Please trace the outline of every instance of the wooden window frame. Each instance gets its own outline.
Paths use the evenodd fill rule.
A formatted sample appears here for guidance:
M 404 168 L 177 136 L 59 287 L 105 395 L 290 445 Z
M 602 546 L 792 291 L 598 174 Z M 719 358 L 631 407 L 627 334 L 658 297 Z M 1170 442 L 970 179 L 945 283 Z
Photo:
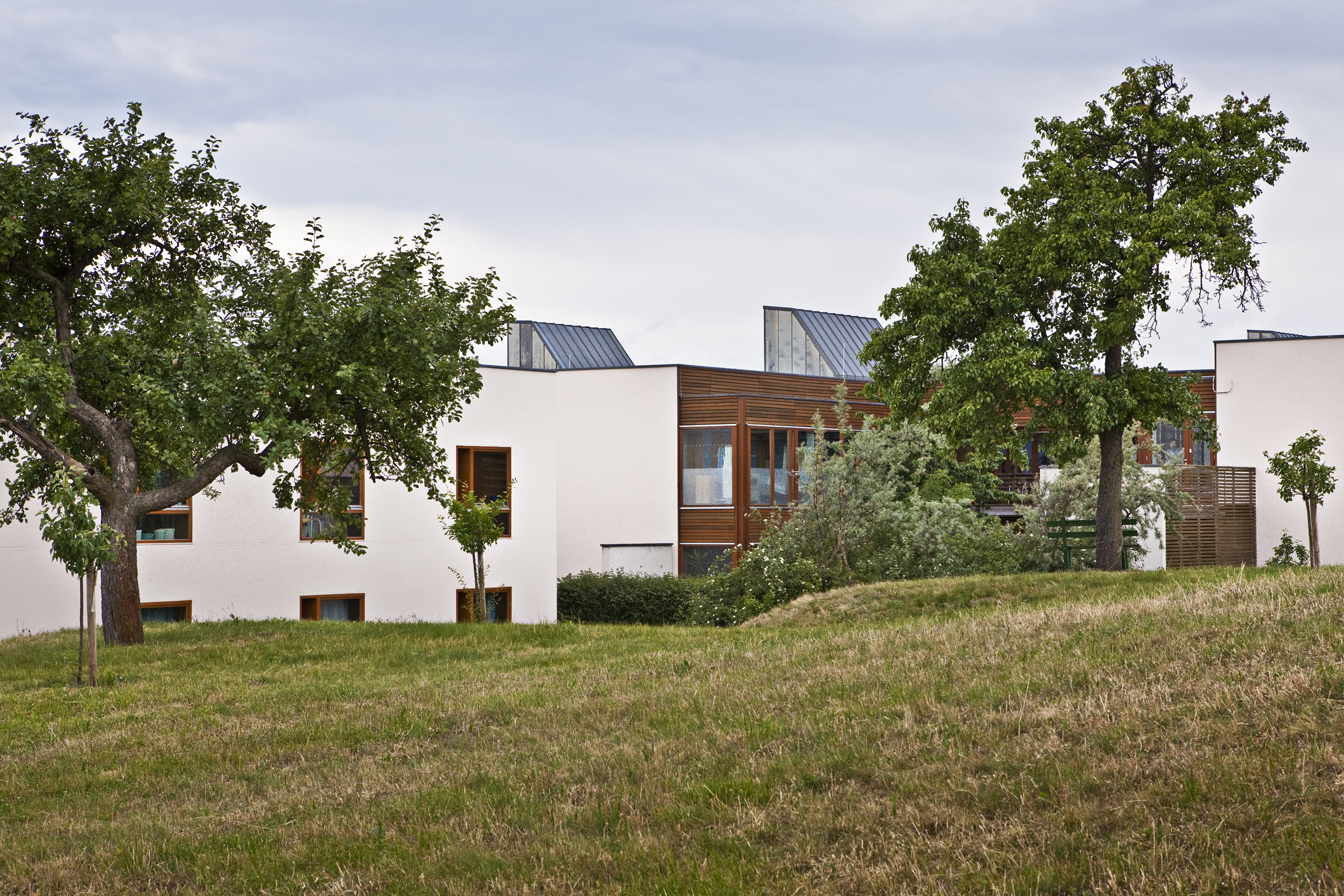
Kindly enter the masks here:
M 141 602 L 140 606 L 142 610 L 150 609 L 176 608 L 180 607 L 185 608 L 185 615 L 181 622 L 188 623 L 192 621 L 192 600 L 180 600 L 178 601 L 169 601 Z
M 737 458 L 743 454 L 738 443 L 740 427 L 736 424 L 699 424 L 678 426 L 678 442 L 676 459 L 677 471 L 678 508 L 693 510 L 707 510 L 732 509 L 738 507 L 739 476 L 737 470 Z M 730 476 L 733 491 L 730 503 L 720 504 L 705 504 L 689 505 L 685 503 L 684 494 L 685 449 L 684 432 L 691 430 L 710 430 L 713 429 L 730 429 L 731 447 L 733 458 Z
M 152 544 L 191 544 L 194 538 L 194 513 L 192 499 L 189 497 L 184 504 L 145 513 L 141 516 L 151 516 L 184 513 L 181 508 L 185 507 L 185 512 L 188 518 L 187 526 L 188 532 L 188 537 L 184 539 L 136 539 L 137 547 Z
M 506 597 L 506 619 L 501 620 L 495 622 L 512 623 L 512 611 L 514 607 L 512 590 L 512 586 L 486 586 L 485 591 L 487 595 L 491 593 L 504 593 Z M 474 590 L 470 588 L 459 588 L 456 592 L 455 623 L 463 622 L 462 604 Z
M 317 621 L 322 621 L 321 610 L 321 603 L 325 600 L 358 600 L 358 620 L 346 620 L 365 622 L 365 593 L 347 593 L 340 594 L 300 595 L 299 616 L 300 620 Z M 312 606 L 315 610 L 315 614 L 308 613 L 308 606 Z M 306 605 L 311 600 L 312 604 Z
M 457 475 L 457 495 L 460 499 L 467 489 L 475 492 L 474 473 L 474 457 L 476 452 L 501 452 L 505 454 L 506 477 L 510 499 L 506 508 L 502 513 L 507 515 L 507 522 L 504 527 L 506 532 L 500 538 L 511 538 L 513 533 L 513 513 L 512 490 L 513 486 L 512 465 L 512 451 L 510 447 L 496 446 L 470 446 L 460 445 L 456 447 Z M 467 453 L 467 460 L 465 464 L 465 476 L 463 469 L 463 452 Z M 486 590 L 496 590 L 491 587 Z
M 770 509 L 786 508 L 796 502 L 797 480 L 798 471 L 796 451 L 799 429 L 789 427 L 748 424 L 748 447 L 746 460 L 749 480 L 751 475 L 752 465 L 750 439 L 756 431 L 768 432 L 770 436 L 769 448 L 770 472 L 769 493 L 771 498 L 768 503 L 759 504 L 751 501 L 750 481 L 748 481 L 747 505 L 753 509 L 761 508 Z M 785 432 L 785 475 L 787 479 L 785 490 L 784 504 L 775 503 L 774 499 L 777 492 L 774 463 L 775 451 L 775 435 L 780 432 Z
M 347 517 L 359 517 L 360 535 L 348 537 L 353 541 L 364 541 L 367 536 L 367 522 L 366 518 L 367 500 L 365 472 L 363 461 L 357 461 L 359 481 L 360 505 L 350 505 L 357 508 L 345 512 Z M 315 539 L 304 534 L 304 527 L 308 514 L 300 510 L 299 517 L 299 540 L 303 542 L 326 541 L 326 539 Z M 306 465 L 301 459 L 300 482 L 306 475 Z

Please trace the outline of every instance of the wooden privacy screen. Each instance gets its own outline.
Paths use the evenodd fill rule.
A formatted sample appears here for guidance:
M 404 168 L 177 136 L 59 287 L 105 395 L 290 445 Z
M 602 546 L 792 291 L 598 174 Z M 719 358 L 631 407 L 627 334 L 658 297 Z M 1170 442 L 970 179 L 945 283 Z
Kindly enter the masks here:
M 1168 520 L 1166 527 L 1166 568 L 1224 565 L 1256 565 L 1255 468 L 1222 466 L 1183 466 L 1178 469 L 1173 488 L 1190 496 L 1180 504 L 1180 511 L 1185 518 L 1179 521 Z

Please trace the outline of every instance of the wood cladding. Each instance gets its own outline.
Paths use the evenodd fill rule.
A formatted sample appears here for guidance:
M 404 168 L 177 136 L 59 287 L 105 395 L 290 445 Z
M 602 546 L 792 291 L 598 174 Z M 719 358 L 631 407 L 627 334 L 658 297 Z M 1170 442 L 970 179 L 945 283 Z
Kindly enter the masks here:
M 833 412 L 835 388 L 843 381 L 837 379 L 763 372 L 694 367 L 679 367 L 679 425 L 763 425 L 811 429 L 813 413 L 821 413 L 826 426 L 834 428 L 838 423 Z M 847 397 L 856 416 L 861 413 L 885 416 L 888 410 L 884 403 L 859 396 L 865 382 L 845 382 Z M 739 415 L 739 406 L 745 402 L 745 419 Z
M 835 390 L 842 382 L 854 416 L 850 425 L 860 425 L 859 414 L 885 416 L 889 410 L 884 403 L 859 396 L 866 383 L 811 376 L 698 367 L 678 367 L 679 426 L 728 426 L 734 430 L 733 481 L 734 505 L 709 508 L 683 506 L 679 513 L 679 539 L 682 544 L 738 545 L 758 542 L 765 524 L 748 504 L 751 486 L 748 451 L 750 431 L 753 427 L 811 430 L 814 415 L 820 414 L 826 428 L 834 429 L 839 425 L 834 410 Z
M 681 508 L 679 515 L 679 538 L 682 543 L 691 544 L 738 544 L 737 513 L 734 507 L 720 507 L 718 508 Z
M 1255 496 L 1255 469 L 1248 467 L 1187 466 L 1178 468 L 1173 490 L 1190 496 L 1179 507 L 1183 520 L 1168 520 L 1166 527 L 1166 567 L 1173 569 L 1198 566 L 1257 564 Z

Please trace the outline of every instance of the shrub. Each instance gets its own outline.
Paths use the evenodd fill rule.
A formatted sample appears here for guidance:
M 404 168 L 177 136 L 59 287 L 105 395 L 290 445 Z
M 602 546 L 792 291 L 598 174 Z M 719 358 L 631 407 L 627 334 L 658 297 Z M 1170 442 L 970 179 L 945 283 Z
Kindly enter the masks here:
M 1310 565 L 1308 548 L 1294 539 L 1285 529 L 1280 542 L 1275 548 L 1272 558 L 1265 563 L 1267 567 L 1305 567 Z
M 695 586 L 694 582 L 669 575 L 659 576 L 634 575 L 622 571 L 599 573 L 590 570 L 560 578 L 557 588 L 557 614 L 560 621 L 587 623 L 667 625 L 682 621 Z

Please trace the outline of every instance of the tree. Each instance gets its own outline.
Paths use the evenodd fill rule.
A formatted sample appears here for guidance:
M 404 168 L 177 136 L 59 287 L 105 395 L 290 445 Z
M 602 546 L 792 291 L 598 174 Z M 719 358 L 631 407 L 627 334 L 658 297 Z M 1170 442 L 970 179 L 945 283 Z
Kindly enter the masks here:
M 98 568 L 118 554 L 120 536 L 114 530 L 96 521 L 90 508 L 90 496 L 81 486 L 76 475 L 65 467 L 56 467 L 44 490 L 40 527 L 43 538 L 49 542 L 52 557 L 80 580 L 81 592 L 79 666 L 83 666 L 83 639 L 86 617 L 89 636 L 89 685 L 97 684 L 97 656 L 94 638 L 96 623 L 93 600 Z M 87 601 L 87 617 L 84 607 Z
M 1024 567 L 1049 569 L 1062 567 L 1062 547 L 1059 540 L 1048 537 L 1048 522 L 1063 519 L 1096 519 L 1097 485 L 1101 471 L 1099 439 L 1093 439 L 1086 454 L 1063 465 L 1053 481 L 1037 483 L 1031 501 L 1024 509 L 1017 537 L 1025 549 Z M 1158 522 L 1182 520 L 1179 507 L 1191 497 L 1177 490 L 1176 466 L 1165 465 L 1155 472 L 1140 465 L 1134 452 L 1127 452 L 1123 459 L 1121 499 L 1123 518 L 1134 518 L 1139 541 L 1130 551 L 1131 561 L 1145 555 L 1143 542 L 1155 534 L 1161 544 L 1164 533 Z M 1094 550 L 1075 548 L 1076 556 L 1085 563 Z M 1139 434 L 1134 426 L 1126 430 L 1126 442 L 1137 442 Z M 1158 460 L 1165 460 L 1161 447 L 1152 444 L 1151 449 Z
M 486 621 L 486 567 L 484 561 L 485 550 L 503 537 L 504 529 L 499 520 L 499 515 L 508 510 L 511 492 L 507 492 L 492 500 L 478 498 L 471 489 L 466 489 L 461 496 L 452 498 L 448 502 L 449 517 L 440 517 L 445 530 L 472 559 L 473 593 L 471 621 Z
M 23 519 L 29 500 L 42 499 L 53 468 L 67 469 L 98 500 L 102 523 L 119 535 L 117 555 L 103 566 L 102 599 L 105 641 L 124 644 L 142 642 L 135 534 L 137 518 L 206 490 L 231 468 L 261 476 L 272 472 L 277 505 L 338 518 L 350 499 L 334 478 L 311 474 L 361 463 L 371 480 L 394 479 L 444 501 L 450 459 L 435 438 L 440 421 L 455 420 L 482 385 L 471 346 L 502 339 L 513 308 L 495 298 L 495 272 L 450 285 L 429 243 L 439 221 L 432 217 L 422 233 L 356 265 L 325 264 L 315 221 L 305 251 L 285 257 L 273 250 L 261 206 L 242 203 L 238 185 L 213 174 L 218 141 L 213 138 L 181 163 L 170 138 L 140 133 L 141 109 L 132 103 L 124 120 L 107 119 L 103 133 L 52 127 L 41 116 L 25 115 L 29 131 L 0 152 L 0 457 L 18 464 L 0 523 Z M 347 551 L 363 550 L 335 525 L 322 536 Z
M 901 418 L 923 417 L 966 452 L 993 455 L 1004 449 L 1020 460 L 1014 415 L 1023 415 L 1029 432 L 1044 431 L 1049 452 L 1064 461 L 1083 455 L 1093 436 L 1100 439 L 1097 522 L 1098 568 L 1117 569 L 1120 565 L 1122 468 L 1125 427 L 1136 420 L 1151 430 L 1159 420 L 1194 422 L 1198 438 L 1213 439 L 1213 431 L 1187 385 L 1160 366 L 1141 363 L 1159 317 L 1173 305 L 1168 265 L 1185 266 L 1180 302 L 1203 313 L 1229 295 L 1239 308 L 1261 307 L 1263 292 L 1252 219 L 1243 209 L 1280 176 L 1292 151 L 1306 151 L 1304 142 L 1285 136 L 1287 120 L 1264 100 L 1227 96 L 1218 112 L 1193 115 L 1190 96 L 1167 63 L 1125 69 L 1124 79 L 1076 120 L 1036 119 L 1037 138 L 1026 156 L 1023 185 L 1002 191 L 1006 208 L 986 210 L 995 223 L 987 235 L 975 226 L 964 201 L 930 223 L 939 238 L 931 249 L 916 246 L 908 255 L 916 273 L 885 298 L 880 313 L 891 322 L 875 333 L 860 357 L 873 364 L 874 388 Z
M 1320 567 L 1319 536 L 1317 522 L 1317 509 L 1325 497 L 1335 490 L 1335 467 L 1324 464 L 1322 450 L 1324 439 L 1314 429 L 1311 432 L 1295 439 L 1287 450 L 1271 455 L 1263 452 L 1268 461 L 1266 471 L 1279 480 L 1278 493 L 1282 500 L 1289 502 L 1296 496 L 1302 498 L 1306 506 L 1308 529 L 1308 548 L 1311 568 Z

